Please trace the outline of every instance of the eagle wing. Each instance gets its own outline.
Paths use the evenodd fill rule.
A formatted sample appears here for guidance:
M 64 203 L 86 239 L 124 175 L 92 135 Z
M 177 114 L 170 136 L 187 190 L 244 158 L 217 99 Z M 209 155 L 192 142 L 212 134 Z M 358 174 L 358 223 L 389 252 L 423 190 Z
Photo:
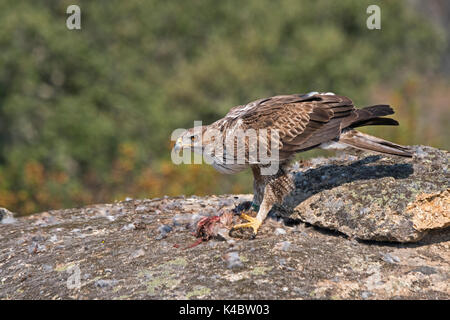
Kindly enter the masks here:
M 225 117 L 231 127 L 235 123 L 241 123 L 240 127 L 244 129 L 265 129 L 278 131 L 280 141 L 279 154 L 281 161 L 288 159 L 294 153 L 309 149 L 338 137 L 342 129 L 348 126 L 359 118 L 357 110 L 349 98 L 332 94 L 310 94 L 304 95 L 297 94 L 293 95 L 276 96 L 254 101 L 246 105 L 233 108 Z

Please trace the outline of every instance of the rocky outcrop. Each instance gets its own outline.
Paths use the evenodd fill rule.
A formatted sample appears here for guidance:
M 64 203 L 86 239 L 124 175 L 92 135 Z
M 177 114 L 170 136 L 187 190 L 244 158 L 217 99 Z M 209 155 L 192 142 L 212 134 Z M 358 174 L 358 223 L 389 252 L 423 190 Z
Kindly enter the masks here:
M 297 190 L 285 204 L 272 212 L 255 240 L 233 239 L 225 235 L 209 238 L 197 245 L 198 225 L 209 226 L 218 219 L 205 217 L 229 215 L 243 201 L 251 200 L 251 195 L 231 195 L 203 197 L 178 197 L 147 200 L 134 200 L 74 209 L 52 211 L 25 217 L 12 217 L 6 213 L 7 221 L 0 223 L 0 299 L 238 299 L 450 299 L 450 234 L 448 226 L 448 180 L 446 152 L 421 147 L 416 149 L 418 157 L 407 161 L 367 155 L 343 156 L 330 159 L 315 159 L 296 168 Z M 358 239 L 396 240 L 396 242 L 382 242 Z M 235 214 L 233 224 L 240 218 Z
M 297 168 L 295 173 L 296 189 L 285 201 L 283 214 L 320 227 L 339 231 L 349 236 L 366 240 L 412 242 L 420 240 L 428 231 L 450 226 L 450 174 L 448 170 L 449 153 L 445 151 L 423 146 L 413 147 L 415 154 L 413 158 L 387 157 L 363 154 L 356 156 L 346 154 L 328 159 L 315 159 L 310 163 Z
M 5 224 L 16 222 L 15 221 L 13 213 L 6 209 L 0 207 L 0 223 Z

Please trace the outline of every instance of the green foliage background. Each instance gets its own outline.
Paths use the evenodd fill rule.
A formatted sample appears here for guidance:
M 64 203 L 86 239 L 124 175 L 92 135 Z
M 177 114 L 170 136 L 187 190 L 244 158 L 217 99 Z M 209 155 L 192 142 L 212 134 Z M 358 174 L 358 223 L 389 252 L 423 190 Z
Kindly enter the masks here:
M 204 0 L 176 1 L 101 0 L 91 1 L 7 1 L 0 2 L 0 206 L 25 214 L 38 211 L 131 197 L 152 197 L 167 194 L 251 192 L 251 181 L 247 173 L 231 177 L 218 175 L 208 166 L 174 166 L 170 161 L 170 134 L 174 129 L 192 127 L 194 119 L 209 123 L 221 117 L 233 106 L 270 95 L 316 91 L 331 91 L 352 97 L 357 105 L 391 103 L 398 111 L 402 127 L 376 131 L 384 137 L 411 144 L 426 143 L 448 148 L 449 144 L 445 138 L 448 115 L 444 109 L 436 118 L 444 124 L 431 135 L 416 135 L 424 106 L 417 105 L 423 89 L 435 75 L 446 46 L 444 31 L 404 1 L 310 1 L 288 0 L 208 1 Z M 79 4 L 82 14 L 82 30 L 69 31 L 66 27 L 66 7 L 71 4 Z M 373 2 L 381 7 L 382 29 L 371 31 L 366 28 L 366 8 Z

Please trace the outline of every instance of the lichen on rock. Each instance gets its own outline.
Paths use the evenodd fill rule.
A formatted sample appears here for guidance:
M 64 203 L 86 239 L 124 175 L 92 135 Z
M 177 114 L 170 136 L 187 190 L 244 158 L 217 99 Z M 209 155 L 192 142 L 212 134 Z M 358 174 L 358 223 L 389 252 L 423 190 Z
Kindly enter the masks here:
M 416 158 L 408 160 L 368 155 L 344 155 L 329 159 L 316 158 L 295 170 L 297 188 L 290 204 L 275 208 L 260 229 L 255 240 L 209 238 L 192 248 L 199 221 L 216 221 L 208 218 L 232 212 L 243 203 L 252 199 L 252 195 L 227 195 L 200 197 L 165 197 L 157 199 L 132 200 L 73 209 L 57 210 L 16 218 L 14 223 L 0 224 L 0 299 L 450 299 L 450 231 L 448 227 L 448 153 L 427 147 L 416 147 Z M 419 241 L 412 243 L 359 241 L 351 237 L 376 240 Z
M 282 215 L 321 227 L 336 230 L 349 236 L 365 240 L 412 242 L 420 240 L 428 231 L 449 226 L 450 222 L 448 187 L 450 187 L 450 178 L 448 170 L 449 153 L 445 151 L 423 146 L 414 146 L 415 155 L 412 159 L 363 154 L 358 157 L 346 154 L 316 162 L 294 172 L 296 188 L 286 200 L 279 211 Z

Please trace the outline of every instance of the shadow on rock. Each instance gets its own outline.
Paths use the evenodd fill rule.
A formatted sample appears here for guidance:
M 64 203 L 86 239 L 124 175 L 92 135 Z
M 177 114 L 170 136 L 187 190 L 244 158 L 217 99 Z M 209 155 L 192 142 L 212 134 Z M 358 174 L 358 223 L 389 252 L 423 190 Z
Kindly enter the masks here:
M 310 169 L 305 172 L 294 172 L 295 190 L 286 198 L 290 199 L 283 206 L 284 210 L 290 211 L 299 204 L 313 195 L 325 190 L 329 190 L 344 184 L 360 180 L 367 180 L 378 179 L 388 177 L 392 177 L 395 179 L 404 179 L 415 173 L 412 164 L 408 163 L 404 163 L 388 165 L 367 165 L 377 161 L 383 157 L 380 156 L 368 156 L 363 159 L 354 162 L 348 165 L 325 165 L 318 168 Z

